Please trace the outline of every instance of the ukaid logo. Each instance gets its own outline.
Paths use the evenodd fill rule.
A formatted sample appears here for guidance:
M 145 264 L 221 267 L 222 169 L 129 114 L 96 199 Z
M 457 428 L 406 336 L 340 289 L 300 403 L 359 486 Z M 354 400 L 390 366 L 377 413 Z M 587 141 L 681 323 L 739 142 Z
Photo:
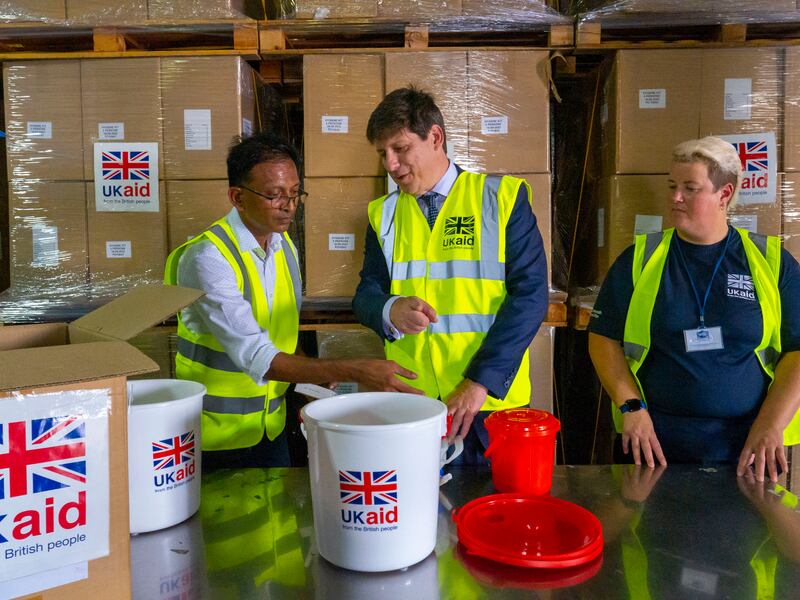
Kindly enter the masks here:
M 756 134 L 748 134 L 726 135 L 720 137 L 731 143 L 739 155 L 742 171 L 742 180 L 739 192 L 738 203 L 743 205 L 750 204 L 770 204 L 775 202 L 777 185 L 777 154 L 774 131 Z
M 154 474 L 153 483 L 156 492 L 170 490 L 185 484 L 194 479 L 195 469 L 195 434 L 193 430 L 177 436 L 152 442 L 152 453 Z
M 390 531 L 396 530 L 398 526 L 398 479 L 396 470 L 374 471 L 340 471 L 339 476 L 340 502 L 347 508 L 341 508 L 341 516 L 344 529 L 367 532 Z
M 737 274 L 728 274 L 727 279 L 727 296 L 730 297 L 739 298 L 752 301 L 756 301 L 754 286 L 751 275 Z
M 446 250 L 460 248 L 470 248 L 474 247 L 475 239 L 475 216 L 458 216 L 454 217 L 447 217 L 445 221 L 444 232 L 444 237 L 442 247 Z
M 107 418 L 110 399 L 108 390 L 87 390 L 52 394 L 28 395 L 0 400 L 0 582 L 108 555 L 108 430 Z
M 110 211 L 159 212 L 158 154 L 158 143 L 94 143 L 94 178 L 96 211 Z

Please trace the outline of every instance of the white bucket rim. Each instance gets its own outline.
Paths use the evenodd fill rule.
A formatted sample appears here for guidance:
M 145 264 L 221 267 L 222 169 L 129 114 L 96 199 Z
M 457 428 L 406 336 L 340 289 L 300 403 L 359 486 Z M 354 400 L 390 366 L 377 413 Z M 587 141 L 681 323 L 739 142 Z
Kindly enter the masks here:
M 447 409 L 443 402 L 426 396 L 408 393 L 382 392 L 359 392 L 361 393 L 344 394 L 315 400 L 305 405 L 301 410 L 301 421 L 306 424 L 312 423 L 319 428 L 336 431 L 354 432 L 387 431 L 416 428 L 435 423 L 441 422 L 446 416 Z M 307 412 L 315 407 L 326 406 L 346 398 L 352 398 L 374 396 L 384 394 L 400 398 L 404 397 L 416 399 L 423 398 L 439 404 L 440 409 L 436 415 L 405 423 L 369 424 L 354 424 L 338 423 L 315 417 Z
M 129 380 L 126 387 L 128 394 L 128 406 L 129 410 L 143 411 L 144 410 L 154 410 L 159 408 L 166 404 L 173 406 L 186 403 L 197 402 L 198 396 L 201 403 L 207 391 L 204 385 L 195 381 L 180 379 L 170 379 L 163 378 L 159 379 L 151 379 Z M 131 388 L 139 386 L 157 387 L 160 384 L 173 384 L 177 381 L 183 387 L 192 389 L 183 397 L 150 402 L 146 402 L 139 404 L 135 403 L 135 398 L 131 392 Z

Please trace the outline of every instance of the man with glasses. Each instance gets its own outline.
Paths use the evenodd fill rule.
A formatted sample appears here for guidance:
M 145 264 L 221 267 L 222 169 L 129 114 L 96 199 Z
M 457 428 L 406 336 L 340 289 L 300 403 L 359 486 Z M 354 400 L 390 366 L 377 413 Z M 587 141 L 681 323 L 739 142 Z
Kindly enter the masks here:
M 285 141 L 267 132 L 238 140 L 230 149 L 227 162 L 229 184 L 228 197 L 233 207 L 226 216 L 169 254 L 165 269 L 165 283 L 204 290 L 204 296 L 179 313 L 176 377 L 198 381 L 206 386 L 202 419 L 203 466 L 288 466 L 290 462 L 285 430 L 286 408 L 285 393 L 290 382 L 320 383 L 345 380 L 357 381 L 369 389 L 408 392 L 416 391 L 396 376 L 415 378 L 415 374 L 388 360 L 321 360 L 296 355 L 301 297 L 301 284 L 297 252 L 287 233 L 298 206 L 305 196 L 299 177 L 300 161 L 296 151 Z

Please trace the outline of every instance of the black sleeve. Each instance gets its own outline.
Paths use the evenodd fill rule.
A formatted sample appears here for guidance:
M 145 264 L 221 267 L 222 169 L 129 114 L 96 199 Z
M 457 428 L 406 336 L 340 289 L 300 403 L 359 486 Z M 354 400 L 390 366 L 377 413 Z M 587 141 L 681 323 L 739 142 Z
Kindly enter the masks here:
M 787 250 L 782 249 L 780 274 L 779 279 L 779 289 L 781 300 L 781 344 L 783 353 L 800 350 L 800 266 L 795 258 Z
M 634 246 L 630 245 L 613 263 L 603 283 L 594 306 L 588 328 L 590 332 L 619 341 L 623 341 L 625 323 L 633 289 L 632 273 Z

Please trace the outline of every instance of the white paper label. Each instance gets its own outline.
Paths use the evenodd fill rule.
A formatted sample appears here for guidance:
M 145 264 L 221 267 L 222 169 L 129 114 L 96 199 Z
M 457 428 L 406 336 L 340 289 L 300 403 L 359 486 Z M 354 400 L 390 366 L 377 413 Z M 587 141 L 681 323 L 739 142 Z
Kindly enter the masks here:
M 185 150 L 212 150 L 211 114 L 211 109 L 184 109 L 184 140 Z
M 52 139 L 52 122 L 35 122 L 29 121 L 27 124 L 27 137 L 34 137 L 44 139 Z
M 604 247 L 605 243 L 604 237 L 605 213 L 605 209 L 600 207 L 597 211 L 597 247 Z
M 508 117 L 504 115 L 498 116 L 481 116 L 481 133 L 485 135 L 489 135 L 508 134 Z
M 125 139 L 124 128 L 124 122 L 118 123 L 98 123 L 98 140 L 103 141 L 121 141 Z
M 246 118 L 242 118 L 242 132 L 244 136 L 250 136 L 253 134 L 253 130 L 252 121 Z
M 98 212 L 159 212 L 158 143 L 136 143 L 104 142 L 94 144 L 94 171 L 95 207 Z
M 684 566 L 681 570 L 681 585 L 688 589 L 710 595 L 712 597 L 716 595 L 719 577 L 718 574 L 711 572 L 706 572 L 693 569 Z
M 733 145 L 740 158 L 742 170 L 741 184 L 737 201 L 738 205 L 757 204 L 772 204 L 776 201 L 777 191 L 777 149 L 774 132 L 763 132 L 765 133 L 725 135 L 718 136 Z
M 756 214 L 738 214 L 736 215 L 730 215 L 730 221 L 731 225 L 738 228 L 742 228 L 752 233 L 757 233 L 758 227 L 758 219 Z
M 355 234 L 341 233 L 333 233 L 329 235 L 329 251 L 353 251 L 355 248 Z
M 110 259 L 121 258 L 132 258 L 132 245 L 130 241 L 106 241 L 106 257 Z
M 111 402 L 110 389 L 96 389 L 37 394 L 25 394 L 0 400 L 0 427 L 3 433 L 3 444 L 0 448 L 0 459 L 6 467 L 0 526 L 4 560 L 0 562 L 0 581 L 8 581 L 109 555 L 109 449 L 108 418 Z
M 323 115 L 321 118 L 321 133 L 340 133 L 345 134 L 349 132 L 349 116 L 337 116 Z
M 78 581 L 88 578 L 88 561 L 36 573 L 31 575 L 4 582 L 0 591 L 0 600 L 9 600 Z
M 752 79 L 748 78 L 726 78 L 724 86 L 724 120 L 747 120 L 751 119 L 752 94 Z
M 637 214 L 635 217 L 634 234 L 637 235 L 658 232 L 662 230 L 663 217 L 659 215 L 651 215 Z
M 31 266 L 36 267 L 54 267 L 58 266 L 59 260 L 58 227 L 54 226 L 34 225 L 32 228 L 32 259 Z
M 661 109 L 666 108 L 666 89 L 639 89 L 639 109 Z
M 334 390 L 337 395 L 343 394 L 356 393 L 359 391 L 358 382 L 340 382 L 336 384 Z

